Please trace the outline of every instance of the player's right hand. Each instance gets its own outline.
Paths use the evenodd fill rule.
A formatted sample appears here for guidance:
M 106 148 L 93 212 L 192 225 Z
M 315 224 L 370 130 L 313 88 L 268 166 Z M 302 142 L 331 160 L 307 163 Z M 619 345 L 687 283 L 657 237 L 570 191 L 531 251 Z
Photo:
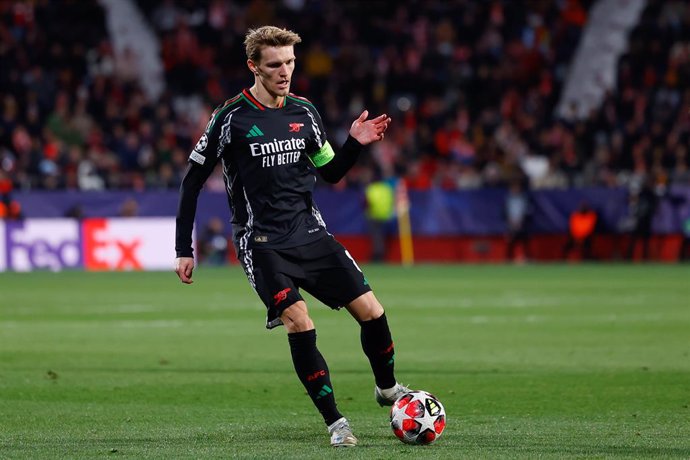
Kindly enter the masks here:
M 194 267 L 194 258 L 190 257 L 179 257 L 175 259 L 175 271 L 180 279 L 182 283 L 189 284 L 193 284 L 192 275 Z

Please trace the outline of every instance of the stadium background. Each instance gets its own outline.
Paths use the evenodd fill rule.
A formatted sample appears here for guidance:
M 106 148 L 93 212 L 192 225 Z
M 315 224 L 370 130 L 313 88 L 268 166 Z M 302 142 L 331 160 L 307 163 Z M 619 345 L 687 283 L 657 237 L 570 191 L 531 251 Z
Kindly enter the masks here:
M 372 459 L 690 458 L 689 266 L 675 263 L 605 263 L 644 257 L 644 238 L 650 235 L 649 261 L 676 261 L 688 226 L 688 140 L 690 9 L 686 1 L 598 0 L 375 1 L 0 0 L 0 188 L 4 217 L 0 224 L 0 458 L 131 458 Z M 351 421 L 361 445 L 334 453 L 323 425 L 294 373 L 284 333 L 263 331 L 265 310 L 238 265 L 226 265 L 227 209 L 220 179 L 215 175 L 201 201 L 198 238 L 219 251 L 205 251 L 192 286 L 183 285 L 171 271 L 177 187 L 189 153 L 213 106 L 250 84 L 241 43 L 246 27 L 266 23 L 285 25 L 302 33 L 294 91 L 312 99 L 320 108 L 335 146 L 361 107 L 393 115 L 391 131 L 336 188 L 318 183 L 318 199 L 330 227 L 364 262 L 373 256 L 365 201 L 380 178 L 408 188 L 416 261 L 504 261 L 538 260 L 552 263 L 361 265 L 388 314 L 396 345 L 396 373 L 403 383 L 433 392 L 445 405 L 449 422 L 441 440 L 428 448 L 403 445 L 391 433 L 386 410 L 373 403 L 371 372 L 361 350 L 358 325 L 307 296 L 322 350 L 328 361 L 339 406 Z M 600 263 L 562 263 L 571 213 L 585 202 L 597 210 L 599 221 L 590 256 Z M 508 216 L 529 216 L 525 229 L 509 227 Z M 397 242 L 391 240 L 386 258 L 398 261 Z M 579 88 L 578 105 L 560 103 Z M 638 238 L 637 252 L 629 254 L 631 238 Z M 395 220 L 385 222 L 395 239 Z M 568 257 L 585 256 L 578 247 Z M 532 241 L 525 256 L 524 236 Z
M 65 266 L 89 266 L 85 259 L 101 257 L 104 267 L 116 268 L 117 242 L 126 237 L 100 218 L 138 218 L 145 229 L 147 217 L 174 217 L 177 192 L 187 157 L 215 106 L 250 84 L 242 42 L 247 27 L 270 23 L 295 29 L 305 40 L 297 49 L 298 65 L 292 90 L 311 99 L 320 109 L 334 145 L 344 141 L 350 121 L 364 106 L 374 113 L 388 112 L 395 119 L 388 136 L 365 154 L 358 165 L 335 187 L 320 183 L 317 194 L 330 231 L 339 236 L 362 262 L 372 258 L 365 190 L 369 184 L 382 180 L 406 186 L 411 204 L 411 216 L 417 261 L 557 260 L 566 258 L 680 260 L 687 251 L 690 234 L 690 178 L 688 152 L 690 137 L 690 11 L 684 1 L 498 1 L 352 2 L 290 0 L 280 1 L 35 1 L 5 1 L 0 4 L 0 185 L 5 224 L 0 231 L 0 249 L 6 253 L 0 268 L 47 268 L 63 262 L 58 246 L 79 252 Z M 221 174 L 215 174 L 207 185 L 197 221 L 197 243 L 201 262 L 233 263 L 232 249 L 225 251 L 229 228 Z M 599 215 L 590 252 L 566 251 L 571 214 L 586 202 Z M 511 233 L 507 217 L 510 186 L 520 186 L 525 206 L 523 229 Z M 386 261 L 400 260 L 394 219 L 384 225 L 388 237 Z M 57 217 L 79 220 L 67 237 L 50 236 Z M 81 226 L 101 229 L 101 239 L 90 246 Z M 160 239 L 156 251 L 172 253 L 169 240 Z M 94 256 L 100 249 L 113 255 Z

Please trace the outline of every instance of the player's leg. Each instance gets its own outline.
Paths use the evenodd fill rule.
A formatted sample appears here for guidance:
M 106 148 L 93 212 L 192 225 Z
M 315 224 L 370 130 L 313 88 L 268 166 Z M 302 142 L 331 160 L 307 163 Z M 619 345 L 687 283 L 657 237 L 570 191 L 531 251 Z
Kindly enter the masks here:
M 316 333 L 313 322 L 308 313 L 306 303 L 301 300 L 284 309 L 280 317 L 287 331 L 294 368 L 299 378 L 316 407 L 322 415 L 331 435 L 331 444 L 340 447 L 356 446 L 357 440 L 352 433 L 347 421 L 337 409 L 328 367 L 325 360 L 316 345 Z
M 287 330 L 293 363 L 296 372 L 316 407 L 322 415 L 326 424 L 330 425 L 343 416 L 337 409 L 327 364 L 317 347 L 316 342 L 317 337 L 313 322 L 309 316 L 305 301 L 298 301 L 284 310 L 280 317 Z
M 386 389 L 395 386 L 396 382 L 394 374 L 394 346 L 384 309 L 371 291 L 363 294 L 347 305 L 347 309 L 360 325 L 360 337 L 362 348 L 370 363 L 377 387 Z
M 238 252 L 240 262 L 245 270 L 249 281 L 267 308 L 266 328 L 271 329 L 283 324 L 286 328 L 294 367 L 298 376 L 317 408 L 324 418 L 331 434 L 331 444 L 335 446 L 354 446 L 358 440 L 353 436 L 346 419 L 337 410 L 327 365 L 323 357 L 316 346 L 316 333 L 313 322 L 309 316 L 306 305 L 296 284 L 304 275 L 302 268 L 293 262 L 295 256 L 289 251 L 263 250 Z
M 382 405 L 391 405 L 400 394 L 410 390 L 396 383 L 394 375 L 394 349 L 391 335 L 383 308 L 372 292 L 370 287 L 361 270 L 347 250 L 333 238 L 323 238 L 310 251 L 318 256 L 304 264 L 306 274 L 305 281 L 302 287 L 325 304 L 335 309 L 345 306 L 353 317 L 361 324 L 361 341 L 363 349 L 370 362 L 377 385 L 375 389 L 376 400 Z
M 357 320 L 361 327 L 360 336 L 362 348 L 370 363 L 376 383 L 375 394 L 376 401 L 381 405 L 391 405 L 401 395 L 410 390 L 406 387 L 397 383 L 394 372 L 395 349 L 387 319 L 383 308 L 373 292 L 369 291 L 361 295 L 347 305 L 347 309 L 353 317 Z

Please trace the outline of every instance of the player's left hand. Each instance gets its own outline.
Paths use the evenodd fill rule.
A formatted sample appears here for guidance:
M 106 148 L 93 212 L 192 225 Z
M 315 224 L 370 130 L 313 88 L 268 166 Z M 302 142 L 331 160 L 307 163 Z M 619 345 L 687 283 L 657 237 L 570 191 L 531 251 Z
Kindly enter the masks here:
M 349 134 L 359 142 L 360 144 L 365 145 L 373 142 L 382 140 L 390 122 L 391 122 L 391 118 L 384 114 L 372 119 L 367 120 L 369 113 L 365 109 L 362 113 L 352 124 Z

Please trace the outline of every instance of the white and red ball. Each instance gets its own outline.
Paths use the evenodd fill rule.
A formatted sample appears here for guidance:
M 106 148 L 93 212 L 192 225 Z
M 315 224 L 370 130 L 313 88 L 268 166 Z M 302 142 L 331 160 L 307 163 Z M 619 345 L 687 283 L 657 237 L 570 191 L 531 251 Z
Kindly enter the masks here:
M 443 433 L 446 423 L 446 415 L 444 407 L 436 397 L 426 391 L 416 390 L 407 393 L 398 398 L 391 408 L 390 421 L 392 429 L 396 437 L 405 443 L 412 444 L 429 444 L 435 442 Z

